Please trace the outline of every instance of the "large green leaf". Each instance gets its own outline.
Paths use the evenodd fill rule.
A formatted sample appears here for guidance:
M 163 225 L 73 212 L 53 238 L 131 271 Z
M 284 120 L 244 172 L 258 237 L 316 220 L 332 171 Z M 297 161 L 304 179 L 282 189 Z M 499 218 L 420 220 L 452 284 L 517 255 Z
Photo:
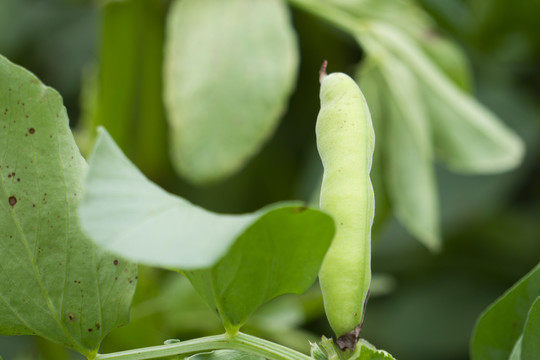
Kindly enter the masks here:
M 124 155 L 105 130 L 101 127 L 90 161 L 89 170 L 86 179 L 86 189 L 80 209 L 81 222 L 95 242 L 109 250 L 134 261 L 156 266 L 186 270 L 210 267 L 223 257 L 236 240 L 247 241 L 251 245 L 253 241 L 274 241 L 273 237 L 286 239 L 293 244 L 304 239 L 304 233 L 312 236 L 313 251 L 320 251 L 318 244 L 322 247 L 327 246 L 333 235 L 333 223 L 330 217 L 318 211 L 307 209 L 296 204 L 285 204 L 269 206 L 253 213 L 238 215 L 216 214 L 196 206 L 177 196 L 170 194 L 149 181 Z M 298 235 L 300 239 L 293 241 L 290 234 Z
M 521 354 L 523 359 L 524 344 L 530 342 L 531 338 L 538 343 L 539 334 L 530 333 L 538 329 L 538 298 L 540 294 L 540 265 L 538 265 L 502 296 L 481 315 L 477 323 L 473 334 L 471 346 L 471 360 L 507 360 L 512 353 L 516 354 L 515 344 L 523 334 Z M 530 321 L 526 328 L 524 333 L 524 325 L 526 321 Z M 532 351 L 534 347 L 526 347 Z M 529 315 L 530 320 L 526 320 Z
M 188 269 L 209 266 L 215 263 L 242 232 L 248 226 L 256 220 L 259 214 L 231 215 L 218 215 L 195 206 L 183 199 L 168 193 L 147 179 L 125 156 L 104 129 L 100 127 L 98 136 L 89 162 L 90 166 L 86 179 L 86 190 L 80 209 L 81 223 L 95 242 L 114 253 L 121 254 L 134 261 L 156 266 Z
M 87 167 L 76 146 L 69 128 L 66 112 L 58 92 L 45 86 L 31 73 L 0 56 L 0 146 L 1 152 L 0 161 L 2 201 L 0 201 L 0 242 L 2 249 L 0 256 L 0 333 L 5 335 L 36 334 L 76 350 L 91 358 L 96 354 L 101 341 L 111 329 L 128 321 L 128 312 L 136 281 L 136 267 L 95 247 L 80 230 L 75 212 L 83 191 L 82 181 Z
M 219 180 L 236 172 L 254 155 L 273 132 L 284 109 L 295 80 L 298 60 L 293 29 L 290 25 L 286 7 L 281 0 L 183 0 L 173 3 L 168 23 L 165 60 L 165 98 L 171 130 L 171 147 L 173 162 L 178 171 L 189 181 L 200 184 Z
M 386 138 L 381 141 L 384 145 L 386 153 L 386 167 L 385 177 L 389 195 L 396 215 L 408 230 L 430 249 L 436 251 L 440 249 L 441 245 L 439 222 L 438 197 L 434 169 L 429 126 L 421 100 L 419 90 L 415 78 L 401 62 L 388 57 L 381 60 L 381 72 L 387 84 L 386 104 L 388 111 Z

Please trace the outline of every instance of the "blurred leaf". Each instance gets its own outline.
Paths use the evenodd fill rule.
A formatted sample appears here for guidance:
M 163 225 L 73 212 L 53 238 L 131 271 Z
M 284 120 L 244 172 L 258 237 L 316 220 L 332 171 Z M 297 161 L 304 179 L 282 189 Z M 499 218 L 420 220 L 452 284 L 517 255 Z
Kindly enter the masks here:
M 181 175 L 193 183 L 200 184 L 218 181 L 236 173 L 258 151 L 272 134 L 286 105 L 295 80 L 297 69 L 297 54 L 294 32 L 290 25 L 285 5 L 279 0 L 184 0 L 175 2 L 169 15 L 165 57 L 165 98 L 171 129 L 171 151 L 174 165 Z
M 382 43 L 387 49 L 405 62 L 422 82 L 425 87 L 425 94 L 430 113 L 437 155 L 454 170 L 471 173 L 490 173 L 510 170 L 521 163 L 524 151 L 523 142 L 494 115 L 487 109 L 457 87 L 419 50 L 417 46 L 395 29 L 388 25 L 379 23 L 372 23 L 370 29 L 370 35 L 378 42 Z
M 366 23 L 377 21 L 390 24 L 411 39 L 415 40 L 421 47 L 422 51 L 435 63 L 442 72 L 461 88 L 467 91 L 471 89 L 471 74 L 466 56 L 456 44 L 439 33 L 437 24 L 434 19 L 413 1 L 377 0 L 329 0 L 332 4 L 355 15 L 359 22 Z
M 438 199 L 435 175 L 432 161 L 430 133 L 416 80 L 412 73 L 400 61 L 389 58 L 381 59 L 381 72 L 387 84 L 387 95 L 385 99 L 389 117 L 387 127 L 386 137 L 380 141 L 385 145 L 386 157 L 386 167 L 385 178 L 393 208 L 397 217 L 411 233 L 415 235 L 425 246 L 434 251 L 438 251 L 441 246 L 439 223 Z
M 207 353 L 202 353 L 191 356 L 184 359 L 188 360 L 263 360 L 266 358 L 256 355 L 242 352 L 234 350 L 218 350 Z
M 303 293 L 312 285 L 316 278 L 322 261 L 334 235 L 333 223 L 330 217 L 318 211 L 300 208 L 285 207 L 263 214 L 258 222 L 246 230 L 232 246 L 224 258 L 211 268 L 197 271 L 186 271 L 185 274 L 212 309 L 218 312 L 228 332 L 233 333 L 237 331 L 254 311 L 270 299 L 286 293 Z
M 43 85 L 34 75 L 0 56 L 0 102 L 3 113 L 0 119 L 4 130 L 0 139 L 3 152 L 1 167 L 4 198 L 0 205 L 2 223 L 0 227 L 2 251 L 0 258 L 0 333 L 8 335 L 35 334 L 76 350 L 90 358 L 95 355 L 104 336 L 112 329 L 128 322 L 128 312 L 136 281 L 136 267 L 95 247 L 80 230 L 75 212 L 83 189 L 82 179 L 88 167 L 79 153 L 69 129 L 67 115 L 60 96 L 56 91 Z
M 383 228 L 391 211 L 390 202 L 387 191 L 384 185 L 384 171 L 385 163 L 384 154 L 385 142 L 381 140 L 386 138 L 386 131 L 384 121 L 387 114 L 385 107 L 386 100 L 384 98 L 385 94 L 382 88 L 384 80 L 376 60 L 368 57 L 357 70 L 356 78 L 359 85 L 366 98 L 371 116 L 376 137 L 376 145 L 374 149 L 372 171 L 371 169 L 370 176 L 373 186 L 376 201 L 374 222 L 372 228 L 372 244 L 379 239 L 378 235 Z
M 416 39 L 424 52 L 438 68 L 441 71 L 456 85 L 462 90 L 468 92 L 472 91 L 472 76 L 470 66 L 467 57 L 459 46 L 438 33 L 433 29 L 428 29 Z
M 540 295 L 535 301 L 529 310 L 522 337 L 521 356 L 521 360 L 533 360 L 540 359 Z
M 84 135 L 94 137 L 97 125 L 106 127 L 124 152 L 135 161 L 136 165 L 152 178 L 158 177 L 166 171 L 168 163 L 167 128 L 162 97 L 162 70 L 166 7 L 162 0 L 126 0 L 122 1 L 110 1 L 102 7 L 101 49 L 98 87 L 86 89 L 89 93 L 85 95 L 86 117 L 82 126 Z
M 538 309 L 530 307 L 534 304 L 538 306 L 537 299 L 540 295 L 540 265 L 538 265 L 502 296 L 481 315 L 476 325 L 472 339 L 471 348 L 471 360 L 492 360 L 507 359 L 513 351 L 515 343 L 522 334 L 527 320 L 528 313 L 532 314 L 531 322 L 526 324 L 531 327 L 525 329 L 527 336 L 534 336 L 537 342 L 538 334 L 527 333 L 538 326 Z M 531 346 L 529 350 L 533 351 L 535 347 Z

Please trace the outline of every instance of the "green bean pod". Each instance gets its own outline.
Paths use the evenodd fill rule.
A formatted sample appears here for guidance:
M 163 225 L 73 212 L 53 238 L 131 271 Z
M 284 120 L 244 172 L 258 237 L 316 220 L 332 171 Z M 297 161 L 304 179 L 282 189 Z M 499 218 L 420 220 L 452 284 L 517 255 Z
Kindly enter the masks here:
M 321 70 L 321 82 L 320 95 L 321 107 L 316 123 L 317 146 L 324 168 L 320 199 L 320 208 L 332 216 L 336 224 L 336 233 L 330 248 L 325 257 L 319 275 L 327 317 L 332 328 L 339 338 L 356 331 L 356 338 L 352 346 L 356 343 L 362 323 L 365 304 L 367 300 L 371 278 L 370 262 L 371 256 L 371 228 L 374 216 L 374 193 L 369 174 L 371 169 L 375 138 L 371 117 L 364 96 L 355 81 L 347 75 L 342 73 L 325 74 L 326 62 Z

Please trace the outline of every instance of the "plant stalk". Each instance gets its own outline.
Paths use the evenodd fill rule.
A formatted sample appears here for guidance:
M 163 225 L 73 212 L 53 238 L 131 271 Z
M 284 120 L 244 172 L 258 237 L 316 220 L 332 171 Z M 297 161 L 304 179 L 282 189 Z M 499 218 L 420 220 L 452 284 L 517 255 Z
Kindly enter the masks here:
M 200 338 L 167 345 L 163 345 L 137 349 L 107 354 L 98 354 L 94 360 L 116 359 L 121 360 L 135 360 L 152 359 L 177 355 L 185 355 L 222 349 L 228 349 L 241 351 L 251 353 L 268 359 L 279 360 L 312 360 L 311 357 L 289 348 L 257 337 L 241 333 L 237 333 L 236 335 L 232 336 L 225 334 Z

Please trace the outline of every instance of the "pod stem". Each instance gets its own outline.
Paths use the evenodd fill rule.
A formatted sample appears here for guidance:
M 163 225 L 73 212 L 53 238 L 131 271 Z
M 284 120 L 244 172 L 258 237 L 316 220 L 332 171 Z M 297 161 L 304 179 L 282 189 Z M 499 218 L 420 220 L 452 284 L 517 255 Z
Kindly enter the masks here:
M 328 61 L 324 59 L 320 69 L 319 74 L 319 81 L 322 82 L 322 81 L 327 75 L 326 68 L 327 70 Z

